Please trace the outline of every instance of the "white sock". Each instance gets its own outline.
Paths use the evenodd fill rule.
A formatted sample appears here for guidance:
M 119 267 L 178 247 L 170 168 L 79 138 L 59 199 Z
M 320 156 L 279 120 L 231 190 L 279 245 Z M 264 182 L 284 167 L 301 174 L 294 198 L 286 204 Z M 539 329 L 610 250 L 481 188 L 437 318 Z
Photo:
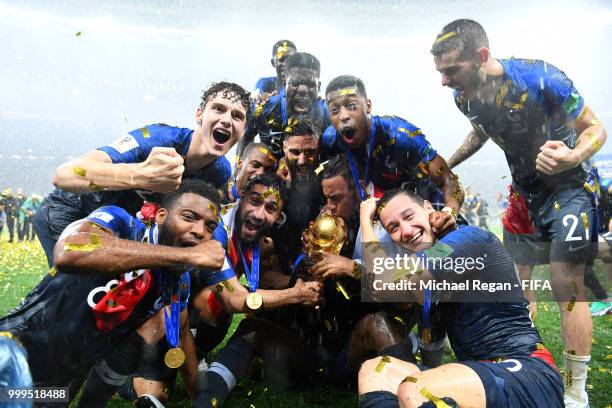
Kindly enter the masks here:
M 566 395 L 570 395 L 575 401 L 587 402 L 582 400 L 585 398 L 586 392 L 586 383 L 588 366 L 591 356 L 580 356 L 569 354 L 564 351 L 565 374 L 564 385 Z

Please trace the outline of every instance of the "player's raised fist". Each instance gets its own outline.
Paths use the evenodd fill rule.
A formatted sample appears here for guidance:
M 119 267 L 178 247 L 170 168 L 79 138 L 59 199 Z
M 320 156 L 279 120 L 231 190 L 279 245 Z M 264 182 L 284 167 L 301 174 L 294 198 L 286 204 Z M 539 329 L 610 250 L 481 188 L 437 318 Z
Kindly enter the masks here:
M 184 169 L 184 161 L 174 148 L 162 147 L 154 147 L 145 161 L 141 163 L 140 168 L 143 180 L 141 188 L 156 192 L 165 193 L 175 191 L 180 185 Z
M 215 240 L 211 240 L 186 249 L 190 251 L 189 260 L 189 264 L 198 268 L 214 270 L 220 270 L 223 266 L 225 258 L 225 252 L 221 244 Z

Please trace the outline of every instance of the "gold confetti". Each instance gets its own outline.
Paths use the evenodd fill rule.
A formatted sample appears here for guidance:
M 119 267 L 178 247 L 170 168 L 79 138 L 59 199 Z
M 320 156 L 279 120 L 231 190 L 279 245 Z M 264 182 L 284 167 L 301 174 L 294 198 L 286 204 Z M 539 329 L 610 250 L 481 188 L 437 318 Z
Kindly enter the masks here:
M 561 210 L 561 206 L 560 205 L 556 200 L 553 205 L 553 207 L 556 211 L 560 211 Z
M 231 293 L 235 290 L 233 286 L 226 280 L 221 282 L 216 285 L 216 288 L 219 293 L 225 288 L 226 289 Z
M 571 386 L 572 384 L 572 371 L 570 370 L 568 370 L 566 374 L 566 384 L 567 386 Z
M 586 181 L 583 185 L 584 189 L 588 192 L 590 193 L 594 193 L 594 190 L 591 185 L 587 182 Z
M 247 397 L 250 397 L 252 394 L 253 390 L 251 390 L 247 393 Z
M 444 34 L 440 36 L 435 40 L 435 44 L 437 44 L 455 36 L 456 34 L 456 32 L 452 31 L 449 32 Z
M 214 408 L 218 408 L 218 402 L 216 398 L 212 398 L 211 403 L 212 407 Z
M 64 246 L 64 250 L 67 251 L 91 252 L 101 246 L 101 243 L 99 235 L 94 233 L 90 233 L 90 243 L 86 244 L 67 244 Z
M 217 208 L 214 204 L 210 203 L 208 205 L 209 210 L 213 213 L 215 217 L 218 217 L 218 213 Z
M 253 113 L 253 117 L 256 118 L 258 118 L 261 114 L 262 113 L 264 108 L 264 104 L 262 103 L 261 103 L 257 105 Z
M 332 327 L 330 321 L 327 319 L 325 319 L 324 322 L 327 330 L 330 331 L 331 331 Z
M 282 199 L 281 198 L 280 193 L 277 189 L 271 188 L 269 188 L 261 194 L 262 198 L 265 199 L 270 196 L 273 196 L 279 204 L 282 203 Z
M 405 326 L 406 324 L 404 320 L 399 316 L 394 316 L 394 319 L 400 323 L 401 324 Z
M 79 167 L 73 167 L 73 173 L 78 176 L 83 177 L 85 177 L 87 173 L 87 171 L 85 168 Z
M 356 87 L 352 86 L 354 87 L 348 87 L 338 90 L 338 93 L 342 96 L 351 95 L 355 95 L 357 94 L 357 90 Z
M 82 31 L 79 31 L 75 33 L 75 36 L 78 37 L 82 35 Z
M 375 370 L 377 373 L 381 373 L 385 365 L 386 364 L 391 362 L 390 358 L 387 356 L 382 356 L 381 360 L 380 360 L 375 369 Z
M 536 346 L 536 350 L 541 350 L 545 349 L 545 346 L 541 343 L 537 343 Z
M 581 215 L 582 222 L 585 229 L 588 229 L 589 227 L 589 223 L 587 214 L 584 212 L 582 212 Z
M 286 41 L 282 43 L 282 45 L 277 48 L 277 59 L 280 60 L 282 59 L 284 55 L 288 52 L 289 48 L 289 47 Z
M 49 271 L 50 272 L 48 272 L 50 276 L 55 277 L 57 273 L 57 271 L 54 265 Z
M 567 310 L 568 311 L 572 311 L 575 305 L 576 301 L 576 296 L 572 296 L 571 300 L 568 305 Z
M 347 292 L 343 285 L 338 281 L 336 283 L 336 289 L 343 295 L 346 300 L 350 300 L 350 297 Z
M 141 131 L 144 138 L 150 138 L 150 133 L 148 129 L 149 128 L 144 127 L 139 129 Z
M 267 148 L 263 147 L 258 147 L 258 150 L 269 158 L 270 160 L 275 162 L 276 160 L 276 158 Z
M 327 161 L 326 161 L 322 163 L 315 169 L 315 174 L 318 176 L 323 170 L 324 172 L 325 166 L 328 162 L 329 161 Z
M 449 408 L 451 407 L 439 398 L 434 395 L 429 391 L 425 388 L 422 388 L 420 392 L 423 397 L 424 397 L 435 404 L 436 408 Z
M 402 383 L 411 382 L 411 383 L 415 383 L 417 382 L 417 378 L 411 376 L 407 376 L 403 381 L 402 379 Z

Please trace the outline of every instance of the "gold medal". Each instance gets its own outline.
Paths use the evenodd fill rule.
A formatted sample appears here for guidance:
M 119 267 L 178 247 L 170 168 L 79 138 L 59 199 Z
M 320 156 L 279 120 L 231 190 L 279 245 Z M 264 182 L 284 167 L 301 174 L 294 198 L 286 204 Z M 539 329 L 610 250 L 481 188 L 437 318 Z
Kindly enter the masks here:
M 164 357 L 164 361 L 166 365 L 170 368 L 178 368 L 183 365 L 185 359 L 185 355 L 182 349 L 176 347 L 168 350 Z
M 262 306 L 263 302 L 262 296 L 258 293 L 256 292 L 252 292 L 247 295 L 246 300 L 246 304 L 248 308 L 252 311 L 257 311 Z

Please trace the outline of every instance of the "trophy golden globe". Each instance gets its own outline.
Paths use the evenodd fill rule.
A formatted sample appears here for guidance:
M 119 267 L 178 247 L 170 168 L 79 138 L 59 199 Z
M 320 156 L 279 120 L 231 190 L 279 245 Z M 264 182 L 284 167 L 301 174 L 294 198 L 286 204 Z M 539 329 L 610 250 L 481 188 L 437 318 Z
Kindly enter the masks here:
M 309 227 L 307 231 L 309 242 L 309 248 L 308 255 L 313 262 L 319 261 L 322 257 L 323 253 L 339 254 L 345 241 L 345 229 L 341 219 L 332 215 L 326 214 L 320 214 Z M 336 279 L 336 288 L 347 300 L 351 299 L 348 293 L 342 284 Z

